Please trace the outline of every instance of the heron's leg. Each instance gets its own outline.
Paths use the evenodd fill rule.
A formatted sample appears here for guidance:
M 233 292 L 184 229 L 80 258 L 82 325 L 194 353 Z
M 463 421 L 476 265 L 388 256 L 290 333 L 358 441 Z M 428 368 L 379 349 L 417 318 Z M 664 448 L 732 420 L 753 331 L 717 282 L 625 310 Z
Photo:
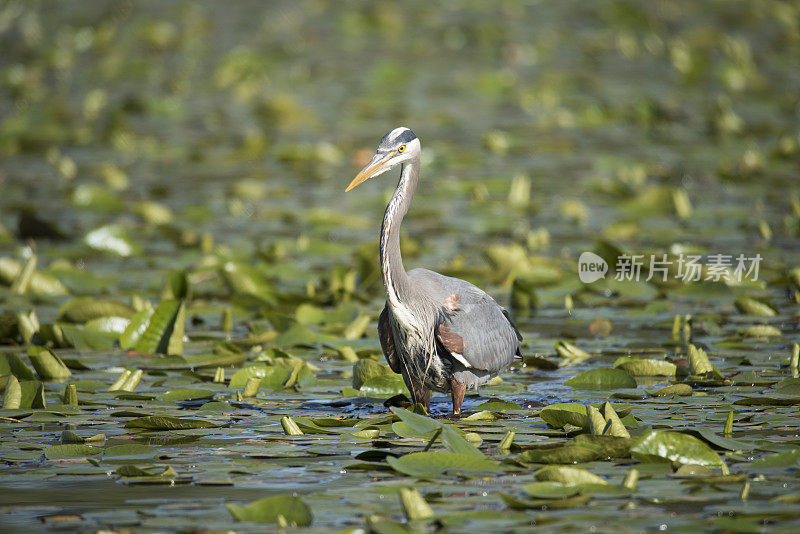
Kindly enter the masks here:
M 451 387 L 451 394 L 453 409 L 453 415 L 459 415 L 461 412 L 462 405 L 465 394 L 466 388 L 466 384 L 458 383 L 455 379 L 451 377 L 450 381 Z

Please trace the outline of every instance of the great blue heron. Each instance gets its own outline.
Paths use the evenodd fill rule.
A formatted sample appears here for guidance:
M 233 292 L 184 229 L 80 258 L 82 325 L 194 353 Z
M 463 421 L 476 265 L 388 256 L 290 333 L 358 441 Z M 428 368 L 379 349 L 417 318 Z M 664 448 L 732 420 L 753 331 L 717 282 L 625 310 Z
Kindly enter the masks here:
M 418 183 L 421 149 L 419 139 L 409 128 L 399 127 L 386 134 L 381 140 L 373 158 L 350 183 L 346 192 L 400 164 L 401 170 L 398 186 L 385 211 L 380 238 L 380 265 L 386 297 L 386 305 L 379 318 L 379 337 L 384 354 L 392 370 L 402 376 L 415 401 L 430 409 L 430 390 L 451 393 L 454 415 L 460 414 L 466 389 L 477 389 L 507 367 L 520 353 L 521 335 L 506 311 L 481 289 L 465 281 L 420 268 L 406 272 L 403 266 L 399 241 L 400 225 L 409 208 Z

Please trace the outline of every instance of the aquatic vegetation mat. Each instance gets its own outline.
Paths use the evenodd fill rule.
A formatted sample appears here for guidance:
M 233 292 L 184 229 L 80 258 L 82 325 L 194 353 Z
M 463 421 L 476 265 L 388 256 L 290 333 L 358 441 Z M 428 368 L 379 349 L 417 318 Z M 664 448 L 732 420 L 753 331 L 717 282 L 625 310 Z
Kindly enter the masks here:
M 609 1 L 594 4 L 493 2 L 447 5 L 428 2 L 9 2 L 0 3 L 0 526 L 5 530 L 154 531 L 232 530 L 525 532 L 538 525 L 551 531 L 630 530 L 748 532 L 800 530 L 800 310 L 799 87 L 800 12 L 793 2 L 666 3 Z M 434 395 L 430 414 L 410 403 L 403 380 L 385 365 L 376 333 L 383 297 L 377 258 L 377 230 L 394 177 L 344 195 L 344 187 L 372 152 L 374 138 L 401 124 L 414 128 L 424 147 L 420 185 L 401 237 L 406 268 L 422 266 L 475 282 L 509 308 L 524 338 L 522 359 L 478 393 L 467 393 L 462 418 L 451 418 L 449 396 Z

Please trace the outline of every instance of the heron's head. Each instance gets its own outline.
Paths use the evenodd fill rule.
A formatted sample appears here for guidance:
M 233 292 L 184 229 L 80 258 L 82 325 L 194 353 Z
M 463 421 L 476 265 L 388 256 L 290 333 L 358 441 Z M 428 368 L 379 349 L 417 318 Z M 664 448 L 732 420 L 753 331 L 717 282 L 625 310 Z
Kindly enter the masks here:
M 409 129 L 405 127 L 398 127 L 386 134 L 379 143 L 376 153 L 371 160 L 358 174 L 347 187 L 346 191 L 351 190 L 368 179 L 382 174 L 394 167 L 405 162 L 419 157 L 421 148 L 417 136 Z

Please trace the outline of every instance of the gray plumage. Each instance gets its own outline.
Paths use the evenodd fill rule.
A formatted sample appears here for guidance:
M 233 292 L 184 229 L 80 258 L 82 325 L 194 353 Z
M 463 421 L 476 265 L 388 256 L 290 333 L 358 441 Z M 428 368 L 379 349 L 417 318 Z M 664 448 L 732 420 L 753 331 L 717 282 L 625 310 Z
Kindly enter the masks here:
M 372 160 L 351 183 L 347 190 L 400 164 L 401 173 L 397 188 L 385 211 L 380 240 L 380 264 L 387 301 L 379 321 L 379 335 L 384 353 L 392 369 L 402 375 L 415 401 L 429 407 L 429 390 L 451 393 L 454 413 L 460 413 L 465 390 L 478 388 L 506 368 L 520 352 L 521 336 L 506 311 L 482 290 L 470 283 L 425 269 L 416 269 L 406 272 L 403 266 L 399 242 L 400 225 L 410 205 L 418 182 L 421 150 L 418 138 L 408 128 L 396 128 L 383 137 Z

